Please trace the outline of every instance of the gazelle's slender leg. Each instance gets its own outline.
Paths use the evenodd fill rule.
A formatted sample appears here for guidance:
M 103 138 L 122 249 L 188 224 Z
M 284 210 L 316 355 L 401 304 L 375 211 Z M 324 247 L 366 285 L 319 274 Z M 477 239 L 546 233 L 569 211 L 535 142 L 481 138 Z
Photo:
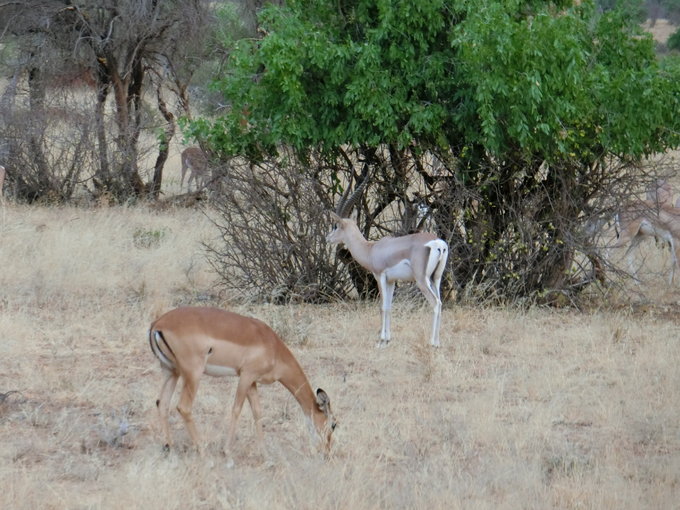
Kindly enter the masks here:
M 432 334 L 430 342 L 432 346 L 439 347 L 440 345 L 440 341 L 439 337 L 441 317 L 441 301 L 442 300 L 438 299 L 434 311 L 433 323 L 432 328 Z
M 448 254 L 445 254 L 440 261 L 432 276 L 432 281 L 434 289 L 434 294 L 437 299 L 437 305 L 435 313 L 435 319 L 433 322 L 433 329 L 431 343 L 434 346 L 440 346 L 439 336 L 441 319 L 441 309 L 442 305 L 441 298 L 441 283 L 448 256 Z
M 678 258 L 677 251 L 679 247 L 676 245 L 675 241 L 672 237 L 670 240 L 671 262 L 671 268 L 669 280 L 669 285 L 673 285 L 674 281 L 675 270 L 678 265 Z
M 383 273 L 378 278 L 379 287 L 382 300 L 381 312 L 382 318 L 382 324 L 380 337 L 380 341 L 377 345 L 377 347 L 382 347 L 387 345 L 391 338 L 390 321 L 391 323 L 391 310 L 393 295 L 396 284 L 395 282 L 389 282 L 385 273 Z
M 162 434 L 165 439 L 165 448 L 168 449 L 171 445 L 171 440 L 168 417 L 171 398 L 174 392 L 179 378 L 177 374 L 164 368 L 163 372 L 166 377 L 165 378 L 161 388 L 160 396 L 156 403 L 159 415 L 159 419 L 161 426 Z
M 440 346 L 439 337 L 439 328 L 441 309 L 441 301 L 439 297 L 435 292 L 432 285 L 428 280 L 424 281 L 420 278 L 416 280 L 416 284 L 433 309 L 433 315 L 432 330 L 430 342 L 432 346 Z
M 625 255 L 629 268 L 630 273 L 638 284 L 640 283 L 637 277 L 637 270 L 635 266 L 633 254 L 633 250 L 638 246 L 642 238 L 638 236 L 633 237 L 631 242 L 625 253 Z

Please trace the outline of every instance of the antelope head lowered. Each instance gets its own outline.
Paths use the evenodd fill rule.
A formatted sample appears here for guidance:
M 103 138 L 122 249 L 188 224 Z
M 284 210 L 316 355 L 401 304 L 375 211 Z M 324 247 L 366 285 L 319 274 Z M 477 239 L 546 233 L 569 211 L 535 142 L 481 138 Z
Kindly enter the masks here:
M 337 209 L 330 214 L 334 224 L 332 231 L 327 235 L 327 242 L 335 244 L 344 244 L 356 262 L 373 274 L 378 284 L 382 302 L 382 325 L 378 347 L 385 347 L 390 341 L 390 320 L 392 300 L 395 287 L 397 281 L 414 281 L 432 307 L 434 312 L 430 342 L 432 346 L 440 346 L 439 334 L 441 311 L 440 284 L 448 256 L 448 244 L 434 234 L 422 232 L 396 237 L 385 237 L 376 241 L 369 241 L 365 239 L 357 225 L 355 219 L 346 217 L 367 185 L 368 178 L 366 174 L 361 182 L 350 196 L 345 192 Z

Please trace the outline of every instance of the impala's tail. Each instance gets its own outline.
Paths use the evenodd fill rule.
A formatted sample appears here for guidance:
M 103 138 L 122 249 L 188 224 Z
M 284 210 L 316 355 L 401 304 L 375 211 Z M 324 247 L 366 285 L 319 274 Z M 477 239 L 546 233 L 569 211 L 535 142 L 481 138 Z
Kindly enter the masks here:
M 163 351 L 160 344 L 162 343 L 170 354 L 174 357 L 174 354 L 164 337 L 161 331 L 154 329 L 149 329 L 149 341 L 151 349 L 154 354 L 159 360 L 162 366 L 172 371 L 176 370 L 175 364 Z
M 425 244 L 430 248 L 430 251 L 426 268 L 426 275 L 431 278 L 434 282 L 438 282 L 441 278 L 448 258 L 448 246 L 446 242 L 441 239 L 435 239 Z

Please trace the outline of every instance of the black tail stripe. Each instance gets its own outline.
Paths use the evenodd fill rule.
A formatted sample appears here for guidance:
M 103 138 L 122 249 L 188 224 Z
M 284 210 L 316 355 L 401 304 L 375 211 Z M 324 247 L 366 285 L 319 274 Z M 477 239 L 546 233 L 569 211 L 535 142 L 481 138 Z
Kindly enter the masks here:
M 176 358 L 173 351 L 167 342 L 162 332 L 163 331 L 157 330 L 157 332 L 164 344 L 173 358 Z
M 155 351 L 153 348 L 153 331 L 151 328 L 149 331 L 149 344 L 152 351 L 155 355 Z

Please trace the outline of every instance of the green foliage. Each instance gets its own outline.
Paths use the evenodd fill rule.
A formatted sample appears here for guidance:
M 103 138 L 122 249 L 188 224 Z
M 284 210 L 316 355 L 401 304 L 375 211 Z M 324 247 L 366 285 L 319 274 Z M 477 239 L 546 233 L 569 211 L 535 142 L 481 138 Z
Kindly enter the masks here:
M 642 34 L 627 16 L 616 10 L 599 17 L 590 6 L 569 10 L 560 15 L 546 2 L 447 2 L 440 0 L 429 2 L 348 2 L 338 11 L 331 2 L 290 2 L 287 7 L 270 7 L 262 13 L 262 31 L 268 35 L 261 40 L 228 41 L 233 47 L 229 70 L 215 85 L 233 105 L 231 111 L 214 123 L 198 122 L 194 132 L 212 137 L 215 146 L 229 154 L 251 154 L 283 143 L 297 148 L 392 144 L 404 147 L 415 141 L 445 147 L 463 137 L 467 145 L 479 143 L 498 155 L 512 147 L 527 153 L 542 152 L 548 160 L 573 155 L 586 156 L 596 148 L 639 156 L 661 149 L 669 140 L 658 136 L 655 126 L 667 125 L 671 118 L 667 100 L 672 87 L 665 76 L 659 76 L 651 37 Z
M 626 18 L 636 22 L 641 23 L 647 19 L 648 15 L 645 3 L 646 4 L 651 4 L 655 2 L 660 3 L 677 3 L 677 0 L 660 0 L 662 1 L 652 0 L 651 2 L 644 0 L 597 0 L 595 3 L 599 9 L 606 12 L 616 10 L 623 13 Z
M 471 92 L 475 109 L 463 111 L 457 119 L 458 124 L 470 126 L 465 139 L 480 143 L 497 154 L 519 149 L 524 155 L 539 154 L 549 161 L 575 157 L 592 161 L 606 152 L 635 157 L 645 156 L 675 142 L 668 133 L 659 133 L 658 126 L 672 126 L 675 84 L 659 72 L 650 35 L 645 35 L 619 11 L 596 17 L 587 7 L 559 17 L 547 12 L 517 22 L 500 3 L 489 2 L 486 9 L 473 10 L 457 30 L 462 74 Z
M 672 50 L 680 51 L 680 29 L 678 30 L 677 30 L 668 38 L 667 43 L 667 47 Z

